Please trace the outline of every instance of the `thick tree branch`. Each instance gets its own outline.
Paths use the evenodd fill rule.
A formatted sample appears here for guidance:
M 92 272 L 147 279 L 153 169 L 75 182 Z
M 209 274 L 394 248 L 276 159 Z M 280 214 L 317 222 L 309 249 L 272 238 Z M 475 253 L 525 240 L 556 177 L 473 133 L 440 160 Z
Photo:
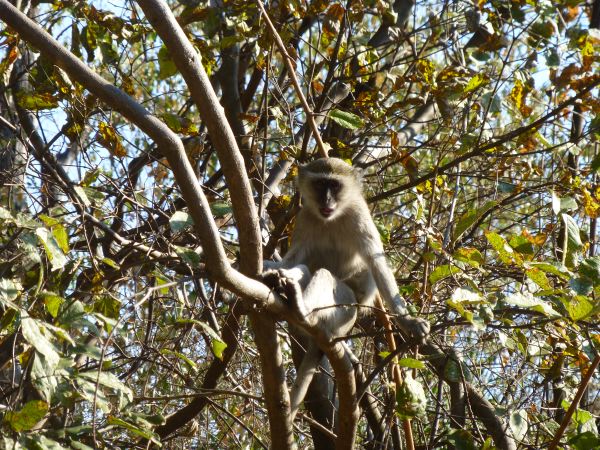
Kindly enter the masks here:
M 284 311 L 283 306 L 264 284 L 243 275 L 230 267 L 217 228 L 214 222 L 207 199 L 204 195 L 178 136 L 170 130 L 167 126 L 112 83 L 90 70 L 88 66 L 74 56 L 37 24 L 28 18 L 6 0 L 0 0 L 0 18 L 18 32 L 22 38 L 40 50 L 72 78 L 137 126 L 155 141 L 162 154 L 166 156 L 192 216 L 203 245 L 210 268 L 211 275 L 223 286 L 235 293 L 241 295 L 277 311 Z
M 152 26 L 156 30 L 168 49 L 175 64 L 185 80 L 202 119 L 206 126 L 219 157 L 232 199 L 232 206 L 238 229 L 240 246 L 240 264 L 243 272 L 251 276 L 258 274 L 261 269 L 262 248 L 257 214 L 245 166 L 234 135 L 208 77 L 202 65 L 200 56 L 187 38 L 166 2 L 159 0 L 139 0 L 138 2 Z
M 257 213 L 243 158 L 238 148 L 235 136 L 201 63 L 200 56 L 186 37 L 167 4 L 161 0 L 138 0 L 139 4 L 142 8 L 148 20 L 164 42 L 190 90 L 191 95 L 207 128 L 218 155 L 231 195 L 233 211 L 238 228 L 240 247 L 240 266 L 243 273 L 252 276 L 258 275 L 262 268 L 262 246 Z M 293 446 L 293 437 L 291 423 L 289 419 L 289 396 L 285 379 L 282 354 L 276 334 L 274 318 L 252 311 L 249 313 L 261 359 L 263 376 L 272 442 L 276 448 L 288 448 Z

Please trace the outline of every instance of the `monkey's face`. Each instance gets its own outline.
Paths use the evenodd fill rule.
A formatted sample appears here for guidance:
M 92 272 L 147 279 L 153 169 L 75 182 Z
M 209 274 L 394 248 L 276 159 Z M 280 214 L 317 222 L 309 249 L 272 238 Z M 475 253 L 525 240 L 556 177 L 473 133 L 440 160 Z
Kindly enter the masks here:
M 302 197 L 303 207 L 318 219 L 327 222 L 336 219 L 355 206 L 357 199 L 362 199 L 360 173 L 342 160 L 335 158 L 321 158 L 300 167 L 298 174 L 298 187 Z
M 338 208 L 339 196 L 342 186 L 338 180 L 331 178 L 320 178 L 313 180 L 312 185 L 315 198 L 318 204 L 318 208 L 319 212 L 323 218 L 328 218 L 332 217 Z
M 341 181 L 333 177 L 316 177 L 309 180 L 304 186 L 302 194 L 305 207 L 309 208 L 314 214 L 327 221 L 333 219 L 340 211 L 340 206 L 343 194 L 343 185 Z

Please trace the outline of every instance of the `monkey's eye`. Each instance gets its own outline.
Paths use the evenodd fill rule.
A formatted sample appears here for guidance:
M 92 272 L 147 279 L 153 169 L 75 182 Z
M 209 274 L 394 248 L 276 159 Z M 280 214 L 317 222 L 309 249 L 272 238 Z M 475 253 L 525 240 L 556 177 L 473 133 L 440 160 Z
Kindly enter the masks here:
M 342 187 L 341 183 L 337 180 L 324 178 L 325 179 L 319 179 L 315 180 L 313 184 L 315 191 L 325 193 L 323 192 L 329 191 L 333 194 L 338 194 Z
M 329 188 L 333 193 L 337 194 L 341 189 L 341 183 L 337 180 L 329 180 Z

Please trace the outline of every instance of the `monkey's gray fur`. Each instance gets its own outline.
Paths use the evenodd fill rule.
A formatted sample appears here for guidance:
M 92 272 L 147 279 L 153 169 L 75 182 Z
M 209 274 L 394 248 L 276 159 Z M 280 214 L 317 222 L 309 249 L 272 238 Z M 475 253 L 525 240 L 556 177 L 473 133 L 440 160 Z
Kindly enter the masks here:
M 386 261 L 382 242 L 362 193 L 362 173 L 339 158 L 321 158 L 300 167 L 297 183 L 302 200 L 302 208 L 297 217 L 291 247 L 280 263 L 266 262 L 263 280 L 285 297 L 297 315 L 300 323 L 304 322 L 312 326 L 316 326 L 333 338 L 345 336 L 353 327 L 357 314 L 356 305 L 372 306 L 378 290 L 404 334 L 415 342 L 424 342 L 429 332 L 428 321 L 410 316 L 401 297 L 393 274 Z M 291 391 L 291 414 L 293 419 L 305 395 L 322 355 L 315 342 L 310 341 L 305 356 L 297 372 L 297 376 Z

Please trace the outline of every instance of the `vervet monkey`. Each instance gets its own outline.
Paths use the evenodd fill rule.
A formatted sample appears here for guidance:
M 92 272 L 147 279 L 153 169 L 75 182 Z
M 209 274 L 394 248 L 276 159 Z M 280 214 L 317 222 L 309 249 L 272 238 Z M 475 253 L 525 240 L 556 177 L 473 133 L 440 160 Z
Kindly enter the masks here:
M 297 216 L 291 247 L 280 263 L 267 262 L 263 280 L 290 303 L 300 322 L 316 326 L 332 339 L 346 335 L 353 326 L 357 316 L 356 305 L 372 306 L 378 290 L 404 334 L 411 340 L 424 342 L 430 330 L 428 321 L 410 316 L 391 270 L 387 263 L 379 233 L 373 221 L 362 192 L 362 173 L 342 160 L 335 158 L 321 158 L 300 167 L 297 184 L 302 200 L 302 208 Z M 322 355 L 315 342 L 311 341 L 297 373 L 297 377 L 291 392 L 291 414 L 293 419 L 305 395 Z

